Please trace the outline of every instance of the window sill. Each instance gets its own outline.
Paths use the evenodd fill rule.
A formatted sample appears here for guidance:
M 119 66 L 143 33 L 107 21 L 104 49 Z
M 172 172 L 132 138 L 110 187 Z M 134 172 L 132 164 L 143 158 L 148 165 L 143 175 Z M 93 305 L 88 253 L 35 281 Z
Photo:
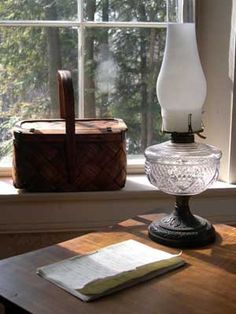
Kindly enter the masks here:
M 149 183 L 145 175 L 128 175 L 125 188 L 119 191 L 91 192 L 59 193 L 23 193 L 13 187 L 11 178 L 0 178 L 0 200 L 1 212 L 0 233 L 18 232 L 65 231 L 83 231 L 96 230 L 111 225 L 139 214 L 155 211 L 160 212 L 165 212 L 170 211 L 173 207 L 174 201 L 173 197 L 159 191 Z M 198 214 L 207 218 L 213 222 L 232 223 L 236 222 L 235 204 L 236 202 L 236 186 L 220 182 L 216 182 L 212 187 L 203 193 L 192 198 L 191 203 L 191 207 L 194 214 Z

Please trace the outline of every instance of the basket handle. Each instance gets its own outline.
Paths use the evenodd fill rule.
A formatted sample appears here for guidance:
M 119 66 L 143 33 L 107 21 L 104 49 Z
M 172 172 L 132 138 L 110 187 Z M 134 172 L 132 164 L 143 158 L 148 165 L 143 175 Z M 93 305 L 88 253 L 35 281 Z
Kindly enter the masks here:
M 76 152 L 75 129 L 75 122 L 74 99 L 74 93 L 72 80 L 70 71 L 63 70 L 59 70 L 57 73 L 58 84 L 59 90 L 60 114 L 62 119 L 65 119 L 66 134 L 65 138 L 66 144 L 66 155 L 68 171 L 68 175 L 69 183 L 73 183 L 75 179 Z

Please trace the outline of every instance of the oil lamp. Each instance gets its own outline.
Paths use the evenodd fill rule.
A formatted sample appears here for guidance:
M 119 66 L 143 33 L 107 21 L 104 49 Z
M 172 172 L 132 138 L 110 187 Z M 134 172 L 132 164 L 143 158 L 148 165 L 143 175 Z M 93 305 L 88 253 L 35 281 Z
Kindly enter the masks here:
M 157 96 L 161 106 L 163 132 L 171 133 L 171 140 L 166 142 L 148 147 L 145 151 L 145 172 L 150 182 L 161 190 L 176 197 L 175 209 L 171 214 L 157 221 L 152 222 L 149 228 L 149 237 L 155 241 L 172 247 L 193 247 L 205 245 L 215 241 L 215 230 L 211 223 L 203 218 L 192 214 L 189 207 L 189 198 L 206 190 L 218 177 L 221 153 L 217 148 L 206 144 L 195 142 L 195 134 L 199 135 L 202 131 L 202 109 L 206 96 L 206 80 L 202 69 L 198 52 L 194 23 L 168 24 L 166 46 L 162 66 L 157 81 Z

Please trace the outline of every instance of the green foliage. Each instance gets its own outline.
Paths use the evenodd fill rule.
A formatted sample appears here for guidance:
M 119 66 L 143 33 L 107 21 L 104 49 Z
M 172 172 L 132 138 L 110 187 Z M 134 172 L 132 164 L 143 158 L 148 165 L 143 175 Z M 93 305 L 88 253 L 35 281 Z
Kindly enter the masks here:
M 77 16 L 77 0 L 33 0 L 35 1 L 29 0 L 1 0 L 0 7 L 0 20 L 39 20 L 46 19 L 46 10 L 51 6 L 56 5 L 58 13 L 56 19 L 60 20 L 71 19 L 75 19 Z

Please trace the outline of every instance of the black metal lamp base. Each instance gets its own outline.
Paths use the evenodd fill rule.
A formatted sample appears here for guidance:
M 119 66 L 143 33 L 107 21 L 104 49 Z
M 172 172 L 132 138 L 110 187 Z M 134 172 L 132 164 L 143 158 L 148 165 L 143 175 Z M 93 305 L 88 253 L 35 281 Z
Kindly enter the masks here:
M 205 219 L 201 217 L 191 214 L 188 203 L 189 199 L 189 196 L 176 196 L 176 202 L 175 209 L 172 214 L 165 217 L 158 221 L 151 223 L 149 227 L 149 237 L 156 242 L 169 246 L 173 247 L 184 248 L 190 248 L 204 246 L 211 243 L 215 240 L 215 230 L 211 223 Z

